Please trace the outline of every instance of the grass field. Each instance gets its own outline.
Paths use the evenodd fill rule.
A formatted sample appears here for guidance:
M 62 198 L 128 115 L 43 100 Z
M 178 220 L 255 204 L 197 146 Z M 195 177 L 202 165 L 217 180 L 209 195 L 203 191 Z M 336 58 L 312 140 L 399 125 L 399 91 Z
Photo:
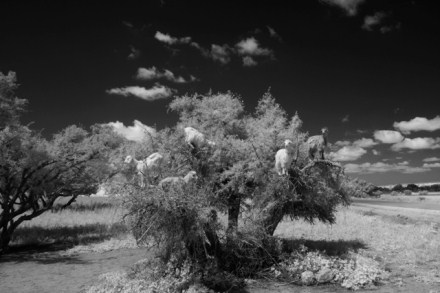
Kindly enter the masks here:
M 404 284 L 417 283 L 426 286 L 434 286 L 440 283 L 440 241 L 439 224 L 434 224 L 425 218 L 422 222 L 416 219 L 420 211 L 413 211 L 415 218 L 400 216 L 408 212 L 408 209 L 394 209 L 392 213 L 385 209 L 381 212 L 377 209 L 352 206 L 348 208 L 340 208 L 337 214 L 337 219 L 335 225 L 327 225 L 318 222 L 314 225 L 301 221 L 284 220 L 277 228 L 276 235 L 285 238 L 291 239 L 294 245 L 303 245 L 312 250 L 326 251 L 330 255 L 342 255 L 353 252 L 375 259 L 387 270 L 391 273 L 391 283 L 386 287 L 391 288 Z M 122 220 L 123 211 L 119 203 L 106 198 L 90 198 L 84 197 L 62 211 L 59 206 L 35 219 L 26 223 L 19 227 L 14 236 L 13 241 L 13 246 L 34 245 L 44 243 L 49 243 L 57 245 L 66 253 L 79 253 L 100 252 L 124 248 L 135 248 L 136 244 Z M 398 197 L 394 196 L 392 200 L 414 200 L 406 196 Z M 271 289 L 260 291 L 256 287 L 255 292 L 272 292 Z M 437 196 L 431 199 L 437 201 Z
M 11 245 L 15 246 L 19 245 L 58 244 L 67 248 L 76 245 L 84 245 L 99 242 L 113 238 L 123 238 L 127 236 L 128 232 L 127 227 L 122 223 L 123 210 L 117 202 L 108 198 L 101 198 L 79 197 L 75 203 L 64 209 L 60 209 L 64 201 L 57 202 L 52 211 L 47 212 L 38 217 L 26 222 L 19 226 L 13 236 Z
M 374 213 L 369 209 L 358 207 L 340 208 L 335 225 L 328 225 L 318 223 L 312 225 L 303 221 L 285 221 L 281 223 L 276 231 L 276 235 L 288 238 L 298 239 L 305 245 L 318 250 L 325 250 L 330 254 L 339 254 L 350 251 L 354 251 L 379 261 L 395 280 L 402 278 L 409 278 L 427 283 L 440 283 L 440 240 L 439 225 L 430 223 L 411 221 L 406 218 L 383 216 Z M 401 213 L 406 212 L 401 208 Z

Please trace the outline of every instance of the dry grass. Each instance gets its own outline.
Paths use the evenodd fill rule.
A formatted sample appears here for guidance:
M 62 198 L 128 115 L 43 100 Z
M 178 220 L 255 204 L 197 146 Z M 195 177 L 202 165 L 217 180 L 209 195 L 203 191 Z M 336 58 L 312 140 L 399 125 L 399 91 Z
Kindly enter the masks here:
M 25 222 L 17 228 L 13 236 L 12 242 L 12 246 L 21 245 L 34 245 L 51 243 L 61 244 L 67 248 L 76 245 L 85 245 L 91 243 L 100 242 L 114 238 L 125 238 L 127 234 L 127 227 L 122 222 L 123 211 L 117 203 L 108 198 L 96 198 L 82 197 L 66 209 L 60 209 L 58 205 L 51 211 L 45 213 L 40 216 Z
M 411 195 L 406 195 L 400 194 L 396 195 L 386 194 L 381 195 L 380 200 L 390 201 L 407 202 L 421 202 L 420 198 L 424 198 L 423 201 L 431 203 L 440 204 L 440 194 L 438 193 L 430 193 L 427 195 L 420 195 L 416 192 Z
M 336 225 L 328 225 L 318 223 L 312 225 L 302 221 L 285 221 L 279 225 L 276 235 L 288 238 L 301 239 L 305 245 L 312 245 L 314 249 L 323 250 L 340 250 L 339 252 L 352 249 L 366 256 L 371 257 L 381 262 L 386 269 L 390 270 L 393 277 L 410 277 L 427 282 L 440 282 L 440 235 L 437 226 L 423 222 L 409 222 L 398 217 L 392 218 L 386 218 L 367 212 L 361 208 L 351 207 L 349 208 L 341 208 L 337 215 Z

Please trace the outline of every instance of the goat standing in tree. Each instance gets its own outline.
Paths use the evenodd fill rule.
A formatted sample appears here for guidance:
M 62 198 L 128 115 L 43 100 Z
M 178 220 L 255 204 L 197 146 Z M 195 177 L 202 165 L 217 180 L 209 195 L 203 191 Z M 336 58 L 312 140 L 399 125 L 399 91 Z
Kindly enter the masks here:
M 275 156 L 275 168 L 279 176 L 280 175 L 287 175 L 293 158 L 293 142 L 290 140 L 285 140 L 284 144 L 285 148 L 278 150 L 278 151 Z
M 309 137 L 307 141 L 308 148 L 308 152 L 310 160 L 315 160 L 315 156 L 318 151 L 318 156 L 321 160 L 325 160 L 324 153 L 327 146 L 328 129 L 325 127 L 321 129 L 322 134 Z
M 167 177 L 161 180 L 158 185 L 160 189 L 165 189 L 166 185 L 168 187 L 171 185 L 181 184 L 182 185 L 186 185 L 192 181 L 197 180 L 198 178 L 196 171 L 190 171 L 183 177 Z
M 133 164 L 134 162 L 139 179 L 139 183 L 140 187 L 145 187 L 144 177 L 147 175 L 148 170 L 156 169 L 160 170 L 160 166 L 163 161 L 163 156 L 159 153 L 153 153 L 144 160 L 137 160 L 131 156 L 129 154 L 125 159 L 125 163 L 129 164 Z
M 205 135 L 200 132 L 194 128 L 192 127 L 186 127 L 184 128 L 185 136 L 185 142 L 189 145 L 191 149 L 198 149 L 202 147 L 207 145 L 210 146 L 215 146 L 215 142 L 214 142 L 210 140 L 206 139 Z

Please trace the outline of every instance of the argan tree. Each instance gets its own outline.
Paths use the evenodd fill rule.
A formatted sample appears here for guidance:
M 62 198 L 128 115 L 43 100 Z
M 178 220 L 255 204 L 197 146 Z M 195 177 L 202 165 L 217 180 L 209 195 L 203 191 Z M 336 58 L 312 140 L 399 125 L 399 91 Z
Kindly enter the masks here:
M 197 184 L 179 185 L 164 191 L 154 185 L 160 178 L 152 181 L 149 187 L 141 188 L 135 184 L 121 186 L 119 191 L 127 200 L 133 231 L 139 242 L 156 241 L 162 248 L 163 260 L 168 261 L 172 255 L 188 257 L 200 264 L 215 263 L 217 268 L 239 275 L 249 275 L 276 262 L 279 254 L 273 235 L 279 223 L 286 217 L 293 219 L 302 218 L 310 222 L 317 220 L 329 223 L 335 222 L 335 212 L 338 204 L 349 204 L 349 195 L 344 191 L 342 167 L 330 161 L 309 161 L 305 142 L 306 134 L 301 132 L 302 122 L 296 114 L 290 118 L 269 92 L 264 95 L 253 113 L 247 113 L 240 97 L 230 93 L 178 97 L 170 103 L 169 108 L 180 116 L 175 128 L 160 130 L 156 138 L 157 150 L 164 154 L 167 162 L 162 169 L 163 176 L 181 176 L 194 169 L 199 177 Z M 279 176 L 274 170 L 275 152 L 283 147 L 285 139 L 289 139 L 294 143 L 296 151 L 288 176 Z M 187 126 L 194 127 L 215 142 L 215 146 L 192 149 L 184 143 L 183 130 Z
M 87 195 L 95 193 L 99 184 L 114 173 L 107 162 L 113 150 L 117 149 L 122 142 L 122 138 L 118 137 L 111 129 L 103 126 L 94 126 L 90 132 L 76 126 L 71 126 L 54 135 L 52 139 L 48 140 L 26 126 L 21 124 L 19 120 L 20 114 L 25 110 L 26 100 L 15 97 L 16 82 L 15 73 L 10 73 L 6 76 L 0 73 L 0 207 L 0 252 L 5 251 L 10 243 L 12 234 L 19 225 L 25 221 L 30 220 L 51 209 L 58 198 L 67 198 L 66 206 L 72 203 L 80 195 Z

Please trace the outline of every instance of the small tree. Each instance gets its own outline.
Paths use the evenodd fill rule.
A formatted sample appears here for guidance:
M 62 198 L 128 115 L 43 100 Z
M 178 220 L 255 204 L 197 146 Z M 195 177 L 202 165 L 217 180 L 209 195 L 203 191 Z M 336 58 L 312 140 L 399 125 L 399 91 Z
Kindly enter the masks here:
M 8 76 L 0 75 L 1 89 L 0 103 L 1 114 L 8 119 L 2 119 L 2 128 L 0 128 L 0 253 L 8 247 L 13 233 L 18 226 L 25 221 L 33 219 L 50 209 L 58 198 L 64 197 L 69 199 L 65 206 L 69 205 L 80 195 L 86 195 L 95 193 L 100 182 L 112 174 L 112 170 L 106 162 L 111 149 L 117 148 L 122 140 L 104 127 L 96 126 L 89 132 L 77 126 L 70 126 L 54 136 L 52 140 L 47 140 L 28 128 L 19 123 L 19 114 L 24 110 L 25 100 L 19 99 L 14 96 L 13 91 L 16 87 L 15 82 L 15 75 L 10 73 Z
M 199 179 L 196 185 L 173 189 L 167 192 L 154 187 L 143 189 L 136 186 L 121 186 L 119 191 L 127 196 L 133 229 L 138 240 L 142 242 L 153 239 L 164 246 L 163 255 L 166 261 L 173 253 L 188 256 L 200 263 L 213 259 L 219 268 L 240 275 L 250 275 L 276 261 L 278 253 L 273 235 L 280 222 L 286 215 L 293 219 L 303 218 L 310 222 L 317 220 L 334 223 L 336 207 L 340 204 L 348 204 L 349 198 L 344 185 L 342 167 L 330 161 L 310 162 L 307 157 L 307 149 L 304 143 L 306 135 L 300 131 L 301 121 L 297 115 L 290 118 L 269 92 L 260 100 L 254 113 L 246 114 L 241 98 L 230 93 L 204 96 L 185 96 L 177 98 L 170 103 L 169 108 L 181 116 L 175 128 L 159 131 L 157 139 L 158 150 L 166 156 L 167 163 L 163 170 L 163 176 L 183 175 L 190 170 L 198 171 Z M 291 139 L 296 147 L 295 157 L 288 176 L 279 176 L 273 171 L 276 151 L 282 147 L 285 139 Z M 194 127 L 216 142 L 215 146 L 192 150 L 184 143 L 182 128 L 188 126 Z M 223 215 L 227 216 L 224 224 L 217 219 Z

